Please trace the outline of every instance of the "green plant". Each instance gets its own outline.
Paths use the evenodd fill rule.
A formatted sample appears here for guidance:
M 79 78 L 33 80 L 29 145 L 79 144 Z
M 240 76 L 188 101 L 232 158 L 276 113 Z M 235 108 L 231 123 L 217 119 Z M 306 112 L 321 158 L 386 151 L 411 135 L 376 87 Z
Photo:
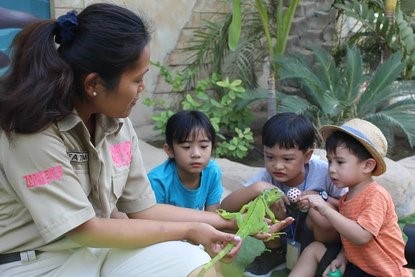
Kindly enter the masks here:
M 248 16 L 241 18 L 243 26 L 247 26 L 241 34 L 242 38 L 237 51 L 230 51 L 228 46 L 229 28 L 233 17 L 230 11 L 221 19 L 209 20 L 205 21 L 201 29 L 194 32 L 193 36 L 192 44 L 185 49 L 190 55 L 189 60 L 190 62 L 188 68 L 202 68 L 210 74 L 214 72 L 221 76 L 229 76 L 234 79 L 241 79 L 247 88 L 253 88 L 257 86 L 257 65 L 263 62 L 265 55 L 265 48 L 263 44 L 260 19 L 256 16 Z M 252 0 L 247 1 L 242 1 L 241 5 L 243 10 L 253 10 Z M 201 77 L 199 73 L 196 73 L 192 81 Z
M 183 91 L 182 98 L 180 103 L 181 109 L 188 110 L 198 110 L 204 112 L 209 118 L 217 133 L 218 141 L 216 149 L 216 155 L 220 157 L 230 157 L 238 159 L 244 158 L 252 147 L 253 141 L 253 134 L 250 127 L 253 117 L 248 105 L 253 99 L 241 85 L 242 80 L 235 80 L 231 81 L 227 78 L 221 81 L 216 73 L 209 78 L 198 80 L 194 89 L 189 91 Z M 163 106 L 163 111 L 157 114 L 152 117 L 155 123 L 155 129 L 163 132 L 168 119 L 174 112 L 174 108 L 164 103 L 155 103 L 157 102 L 148 98 L 143 103 L 150 106 L 157 104 Z M 183 90 L 186 86 L 186 79 L 181 76 L 188 76 L 186 72 L 182 72 L 175 74 L 165 67 L 158 63 L 153 63 L 162 69 L 161 74 L 166 80 L 166 82 L 175 84 L 174 89 Z
M 214 22 L 210 21 L 205 22 L 204 30 L 195 32 L 192 46 L 186 49 L 193 52 L 190 68 L 199 68 L 203 66 L 212 72 L 216 72 L 222 76 L 229 76 L 243 80 L 244 85 L 249 89 L 257 88 L 257 74 L 260 70 L 258 67 L 280 55 L 284 54 L 296 8 L 300 0 L 284 1 L 274 1 L 252 0 L 245 1 L 233 0 L 231 12 L 225 16 L 223 21 Z M 276 114 L 276 87 L 275 76 L 279 73 L 276 65 L 269 63 L 269 78 L 267 95 L 268 103 L 268 115 Z M 258 99 L 263 99 L 263 95 L 258 95 Z
M 402 78 L 407 80 L 411 79 L 415 79 L 415 35 L 411 25 L 412 18 L 408 15 L 404 14 L 400 8 L 402 6 L 408 11 L 412 7 L 410 3 L 402 1 L 401 5 L 398 5 L 395 10 L 394 3 L 385 3 L 385 7 L 383 1 L 367 1 L 351 0 L 349 1 L 340 1 L 343 3 L 336 3 L 335 6 L 343 14 L 356 20 L 354 27 L 349 29 L 349 33 L 346 38 L 344 45 L 339 45 L 339 52 L 351 45 L 355 45 L 362 49 L 366 61 L 374 68 L 381 62 L 391 54 L 398 51 L 402 53 L 405 67 L 402 73 Z M 392 11 L 394 16 L 391 20 Z M 385 8 L 388 11 L 384 12 Z
M 294 17 L 296 9 L 300 0 L 290 0 L 285 8 L 283 1 L 278 1 L 277 8 L 273 13 L 270 13 L 267 6 L 268 1 L 259 0 L 255 0 L 255 7 L 262 24 L 262 29 L 265 36 L 268 58 L 271 61 L 277 58 L 285 53 L 288 37 Z M 232 5 L 232 21 L 229 27 L 229 48 L 234 51 L 237 47 L 242 26 L 241 15 L 242 17 L 241 0 L 233 0 Z M 276 94 L 276 88 L 280 86 L 275 81 L 276 75 L 278 78 L 279 65 L 276 63 L 270 63 L 268 81 L 268 117 L 275 115 L 277 111 Z
M 330 124 L 340 124 L 350 118 L 357 117 L 370 121 L 381 128 L 392 145 L 394 141 L 394 134 L 401 132 L 408 141 L 412 148 L 415 144 L 415 126 L 413 122 L 415 111 L 415 95 L 413 91 L 414 81 L 395 82 L 405 65 L 401 60 L 402 56 L 399 52 L 395 53 L 382 64 L 378 66 L 374 72 L 365 73 L 361 53 L 357 47 L 347 49 L 346 61 L 336 64 L 334 57 L 321 48 L 314 48 L 315 65 L 298 55 L 286 56 L 276 61 L 281 65 L 281 72 L 280 76 L 282 80 L 288 79 L 296 81 L 299 85 L 301 96 L 282 94 L 282 110 L 307 113 L 313 117 L 318 129 L 321 125 Z

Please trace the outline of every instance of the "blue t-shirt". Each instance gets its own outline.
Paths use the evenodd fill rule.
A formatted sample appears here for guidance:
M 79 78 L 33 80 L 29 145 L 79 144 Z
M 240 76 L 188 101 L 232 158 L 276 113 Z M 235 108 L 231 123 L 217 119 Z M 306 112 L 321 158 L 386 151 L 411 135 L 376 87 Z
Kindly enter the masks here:
M 302 191 L 311 191 L 309 190 L 320 191 L 325 190 L 330 196 L 338 199 L 345 193 L 347 192 L 347 188 L 337 188 L 331 180 L 328 174 L 328 163 L 325 161 L 313 156 L 313 157 L 306 166 L 306 181 L 295 187 Z M 280 189 L 285 193 L 292 187 L 287 186 L 275 180 L 268 172 L 264 167 L 257 173 L 249 179 L 247 181 L 243 186 L 248 186 L 256 182 L 260 181 L 264 181 L 272 184 Z
M 223 192 L 222 177 L 222 173 L 220 168 L 215 161 L 211 160 L 201 173 L 201 177 L 200 186 L 196 189 L 188 189 L 182 182 L 177 172 L 175 161 L 172 159 L 165 160 L 165 162 L 151 170 L 148 174 L 149 179 L 156 196 L 157 203 L 169 204 L 182 207 L 191 208 L 199 210 L 204 210 L 206 206 L 214 205 L 220 203 L 221 197 Z

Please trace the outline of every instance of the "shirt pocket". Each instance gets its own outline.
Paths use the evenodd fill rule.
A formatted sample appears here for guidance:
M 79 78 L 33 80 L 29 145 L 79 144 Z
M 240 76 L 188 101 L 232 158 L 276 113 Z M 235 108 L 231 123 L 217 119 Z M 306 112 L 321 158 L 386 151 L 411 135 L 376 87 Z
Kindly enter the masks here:
M 111 200 L 111 205 L 115 205 L 122 194 L 126 184 L 128 178 L 129 170 L 123 170 L 125 171 L 118 172 L 113 175 L 112 174 L 111 180 L 112 191 Z
M 91 192 L 91 184 L 90 180 L 89 171 L 87 170 L 79 170 L 79 169 L 74 171 L 78 178 L 81 186 L 87 196 L 89 196 Z

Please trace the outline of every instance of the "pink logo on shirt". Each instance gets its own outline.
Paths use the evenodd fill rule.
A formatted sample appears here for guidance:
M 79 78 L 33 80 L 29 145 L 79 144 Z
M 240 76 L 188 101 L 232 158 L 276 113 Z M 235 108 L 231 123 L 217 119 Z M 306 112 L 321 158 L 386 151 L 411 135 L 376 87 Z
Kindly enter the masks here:
M 113 145 L 110 146 L 110 150 L 112 158 L 112 159 L 116 167 L 118 167 L 129 166 L 131 162 L 132 158 L 132 145 L 131 141 L 127 141 L 125 142 Z
M 32 174 L 24 176 L 23 177 L 25 181 L 28 188 L 31 188 L 48 184 L 55 180 L 57 180 L 62 179 L 63 175 L 62 165 L 57 165 L 59 166 L 52 167 L 42 171 Z

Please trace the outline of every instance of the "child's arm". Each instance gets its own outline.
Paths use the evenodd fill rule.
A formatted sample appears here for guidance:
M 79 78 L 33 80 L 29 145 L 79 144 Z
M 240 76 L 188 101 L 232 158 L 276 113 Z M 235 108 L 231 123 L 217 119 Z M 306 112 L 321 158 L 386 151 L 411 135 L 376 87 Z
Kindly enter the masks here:
M 215 212 L 220 208 L 220 203 L 216 203 L 218 204 L 209 205 L 208 204 L 205 208 L 206 211 Z
M 335 229 L 345 238 L 355 244 L 360 245 L 366 244 L 368 242 L 373 238 L 372 234 L 363 228 L 355 221 L 348 218 L 344 216 L 334 209 L 329 205 L 318 195 L 313 194 L 311 195 L 302 196 L 300 199 L 301 200 L 307 199 L 309 201 L 310 207 L 315 209 L 330 222 Z
M 230 212 L 236 212 L 240 210 L 243 205 L 254 199 L 263 192 L 266 188 L 276 188 L 273 185 L 265 182 L 257 182 L 245 187 L 241 188 L 231 193 L 223 199 L 220 206 L 223 209 Z

